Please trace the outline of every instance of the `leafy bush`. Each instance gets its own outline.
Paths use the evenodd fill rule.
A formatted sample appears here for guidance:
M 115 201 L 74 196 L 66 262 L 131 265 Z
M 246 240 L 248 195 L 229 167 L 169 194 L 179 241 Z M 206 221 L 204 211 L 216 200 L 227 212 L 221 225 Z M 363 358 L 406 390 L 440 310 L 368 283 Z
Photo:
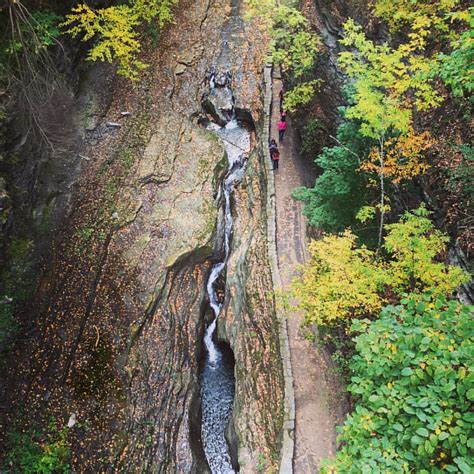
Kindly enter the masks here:
M 451 42 L 452 52 L 449 54 L 441 54 L 439 57 L 440 61 L 439 74 L 445 84 L 451 88 L 454 97 L 458 97 L 467 96 L 474 91 L 474 8 L 470 8 L 466 19 L 468 23 L 468 29 L 457 38 Z
M 322 239 L 310 242 L 309 249 L 311 257 L 310 261 L 304 268 L 302 277 L 294 280 L 293 291 L 300 301 L 300 307 L 304 312 L 306 319 L 321 325 L 331 325 L 347 316 L 356 317 L 364 314 L 373 313 L 381 309 L 383 301 L 379 294 L 383 288 L 386 280 L 386 270 L 383 265 L 374 265 L 374 253 L 364 247 L 357 248 L 356 237 L 347 230 L 342 236 L 328 235 Z
M 298 108 L 300 106 L 308 104 L 314 96 L 315 91 L 322 81 L 318 80 L 311 80 L 313 81 L 303 82 L 296 85 L 289 91 L 285 92 L 285 99 L 284 106 L 286 111 L 290 112 L 295 112 Z
M 46 10 L 39 10 L 32 13 L 32 26 L 42 46 L 45 47 L 52 46 L 55 40 L 60 34 L 59 25 L 63 18 L 53 12 Z
M 313 157 L 318 149 L 318 139 L 317 141 L 318 134 L 322 129 L 322 125 L 319 119 L 313 118 L 308 120 L 300 130 L 301 136 L 300 153 L 306 156 Z
M 53 45 L 60 34 L 59 25 L 63 18 L 48 10 L 37 10 L 30 14 L 27 10 L 21 12 L 20 21 L 12 17 L 9 29 L 16 32 L 8 39 L 0 54 L 6 53 L 6 61 L 12 54 L 24 51 L 26 48 L 36 54 L 41 50 Z
M 391 256 L 390 269 L 390 279 L 389 283 L 394 291 L 398 294 L 408 290 L 421 292 L 429 289 L 433 293 L 443 295 L 450 295 L 457 286 L 468 281 L 469 277 L 462 269 L 456 266 L 447 266 L 442 262 L 437 262 L 436 257 L 443 254 L 446 250 L 446 244 L 450 238 L 435 228 L 432 222 L 428 217 L 430 213 L 423 206 L 412 212 L 405 212 L 397 223 L 384 226 L 388 232 L 384 242 L 384 246 Z
M 376 15 L 386 21 L 389 25 L 392 31 L 396 31 L 404 26 L 408 25 L 422 38 L 427 36 L 433 28 L 437 33 L 442 32 L 446 33 L 449 32 L 449 18 L 448 14 L 452 12 L 454 8 L 463 3 L 459 0 L 438 0 L 434 8 L 432 0 L 375 0 L 374 5 L 374 11 Z
M 282 5 L 277 7 L 272 14 L 273 18 L 272 37 L 272 54 L 274 62 L 281 65 L 283 71 L 290 72 L 293 77 L 298 78 L 313 67 L 316 58 L 321 44 L 319 37 L 311 31 L 309 22 L 306 18 L 298 9 Z
M 474 397 L 474 344 L 471 309 L 456 302 L 425 295 L 408 295 L 399 305 L 384 308 L 379 319 L 373 322 L 366 320 L 353 322 L 352 330 L 363 333 L 355 338 L 356 352 L 350 364 L 354 375 L 349 390 L 357 399 L 356 409 L 347 419 L 341 431 L 340 441 L 345 443 L 333 461 L 327 461 L 323 472 L 358 473 L 424 473 L 460 472 L 467 474 L 474 470 L 474 440 L 472 436 L 474 425 L 473 405 Z
M 5 468 L 7 472 L 21 472 L 25 474 L 37 474 L 68 473 L 70 470 L 69 462 L 70 454 L 70 447 L 67 440 L 68 426 L 60 429 L 53 420 L 49 425 L 47 430 L 36 432 L 12 431 L 7 434 L 7 446 L 8 450 L 6 458 Z
M 355 48 L 357 51 L 344 51 L 339 54 L 339 64 L 349 77 L 355 80 L 354 104 L 350 105 L 345 114 L 346 118 L 354 118 L 362 120 L 361 133 L 365 136 L 380 140 L 390 131 L 406 134 L 412 129 L 413 105 L 419 110 L 426 110 L 439 104 L 441 99 L 428 73 L 432 70 L 434 61 L 422 56 L 414 54 L 414 47 L 409 44 L 402 44 L 395 50 L 386 43 L 378 45 L 367 39 L 361 27 L 351 19 L 344 24 L 344 39 L 340 41 L 345 46 Z

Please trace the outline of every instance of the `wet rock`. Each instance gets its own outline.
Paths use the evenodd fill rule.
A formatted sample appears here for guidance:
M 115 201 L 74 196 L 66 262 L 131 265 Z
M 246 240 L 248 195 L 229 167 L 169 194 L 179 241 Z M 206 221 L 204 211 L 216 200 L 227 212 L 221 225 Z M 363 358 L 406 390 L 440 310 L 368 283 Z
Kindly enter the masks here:
M 207 94 L 205 96 L 202 103 L 204 110 L 211 115 L 213 119 L 218 125 L 223 126 L 229 121 L 232 115 L 233 103 L 233 97 L 231 89 L 225 88 L 214 88 Z

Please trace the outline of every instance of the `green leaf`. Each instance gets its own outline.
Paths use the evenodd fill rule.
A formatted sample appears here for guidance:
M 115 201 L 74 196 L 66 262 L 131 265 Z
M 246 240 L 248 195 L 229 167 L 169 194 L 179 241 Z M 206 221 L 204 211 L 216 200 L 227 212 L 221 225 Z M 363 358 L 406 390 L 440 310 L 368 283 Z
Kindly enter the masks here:
M 434 448 L 429 440 L 426 440 L 424 444 L 425 451 L 429 454 L 433 453 L 434 452 Z
M 422 302 L 420 302 L 416 307 L 417 312 L 422 313 L 424 312 L 425 308 L 425 304 Z
M 466 394 L 467 399 L 471 401 L 474 401 L 474 387 L 473 389 L 469 389 Z
M 427 429 L 422 427 L 420 429 L 419 427 L 416 431 L 417 434 L 424 437 L 428 437 L 429 435 L 429 433 Z
M 396 423 L 392 425 L 393 429 L 397 430 L 395 431 L 401 432 L 403 431 L 403 427 L 400 423 Z
M 454 383 L 455 382 L 450 382 L 445 385 L 444 385 L 443 389 L 445 392 L 449 392 L 455 390 L 456 386 Z
M 409 367 L 404 368 L 401 372 L 401 375 L 404 376 L 409 376 L 413 374 L 413 370 Z
M 469 465 L 464 458 L 460 457 L 456 457 L 455 459 L 454 457 L 454 461 L 457 465 L 463 474 L 471 474 L 471 469 Z

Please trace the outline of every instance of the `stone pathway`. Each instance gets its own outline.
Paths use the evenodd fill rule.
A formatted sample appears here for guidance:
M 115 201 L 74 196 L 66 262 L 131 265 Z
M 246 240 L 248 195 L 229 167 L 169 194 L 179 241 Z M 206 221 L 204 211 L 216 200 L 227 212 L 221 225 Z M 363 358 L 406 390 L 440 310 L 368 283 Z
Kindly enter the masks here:
M 303 337 L 300 327 L 302 315 L 290 310 L 288 314 L 288 329 L 294 380 L 296 413 L 295 450 L 293 466 L 295 474 L 318 473 L 320 460 L 332 456 L 336 448 L 335 424 L 340 422 L 343 412 L 341 404 L 337 403 L 340 387 L 334 374 L 330 360 L 324 352 L 318 350 Z M 305 223 L 302 213 L 302 204 L 292 199 L 291 194 L 293 189 L 308 182 L 308 173 L 315 173 L 299 159 L 291 120 L 287 119 L 289 123 L 283 142 L 279 144 L 280 154 L 279 169 L 275 171 L 277 231 L 277 251 L 282 284 L 284 288 L 288 286 L 295 273 L 297 266 L 305 262 L 307 257 Z M 281 79 L 275 74 L 273 80 L 273 98 L 272 121 L 270 137 L 278 140 L 277 123 L 279 119 L 279 104 L 278 95 L 281 88 Z

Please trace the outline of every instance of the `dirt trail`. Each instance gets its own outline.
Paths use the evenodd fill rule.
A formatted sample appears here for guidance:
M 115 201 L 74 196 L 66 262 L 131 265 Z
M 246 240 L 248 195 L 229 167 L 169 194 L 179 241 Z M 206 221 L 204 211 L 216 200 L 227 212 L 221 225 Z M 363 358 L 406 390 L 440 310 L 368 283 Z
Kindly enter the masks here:
M 293 465 L 295 474 L 318 473 L 321 459 L 333 456 L 336 448 L 336 440 L 335 425 L 341 421 L 343 410 L 339 395 L 341 387 L 338 382 L 327 354 L 317 349 L 303 337 L 300 327 L 302 315 L 290 310 L 288 316 L 288 327 L 294 380 L 296 413 L 295 453 Z M 279 143 L 280 155 L 279 169 L 274 171 L 275 175 L 277 219 L 277 251 L 283 288 L 288 287 L 298 265 L 304 263 L 307 257 L 305 223 L 302 213 L 302 205 L 291 198 L 291 192 L 295 187 L 307 184 L 309 176 L 314 173 L 299 157 L 294 133 L 290 119 L 283 143 Z M 274 73 L 273 84 L 273 100 L 271 138 L 278 139 L 277 123 L 279 119 L 279 100 L 278 95 L 282 85 L 280 77 Z

